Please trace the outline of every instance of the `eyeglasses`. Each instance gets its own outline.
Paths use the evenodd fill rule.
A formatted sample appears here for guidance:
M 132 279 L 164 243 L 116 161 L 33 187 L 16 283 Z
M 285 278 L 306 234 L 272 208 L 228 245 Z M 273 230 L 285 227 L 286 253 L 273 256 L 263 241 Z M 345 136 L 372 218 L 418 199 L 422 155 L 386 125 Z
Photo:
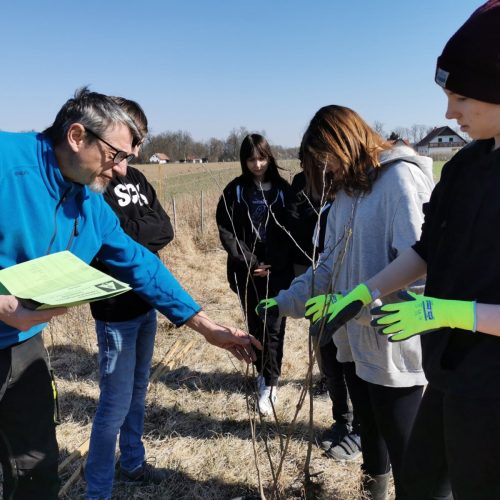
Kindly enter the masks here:
M 129 163 L 135 159 L 135 154 L 128 154 L 127 152 L 118 149 L 110 144 L 97 134 L 90 129 L 85 126 L 85 130 L 112 149 L 115 153 L 113 160 L 113 164 L 118 164 L 125 160 Z

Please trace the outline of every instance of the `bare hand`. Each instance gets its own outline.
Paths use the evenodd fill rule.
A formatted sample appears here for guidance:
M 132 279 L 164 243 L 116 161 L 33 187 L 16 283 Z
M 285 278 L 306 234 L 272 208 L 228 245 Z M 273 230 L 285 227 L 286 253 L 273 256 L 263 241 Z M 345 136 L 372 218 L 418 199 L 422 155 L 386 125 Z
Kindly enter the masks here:
M 256 355 L 251 345 L 262 351 L 262 345 L 255 337 L 237 328 L 231 328 L 224 325 L 217 325 L 218 329 L 209 334 L 205 334 L 206 341 L 211 344 L 220 347 L 229 351 L 238 359 L 250 363 L 256 360 Z
M 253 275 L 257 277 L 265 277 L 269 275 L 270 271 L 271 265 L 267 265 L 263 263 L 260 263 L 259 265 L 255 267 L 253 271 Z
M 0 296 L 0 321 L 1 321 L 21 331 L 27 331 L 32 327 L 39 324 L 48 322 L 52 317 L 64 314 L 67 312 L 67 308 L 57 308 L 40 311 L 34 311 L 23 307 L 15 296 L 9 295 Z
M 200 312 L 188 321 L 186 324 L 203 335 L 207 341 L 211 344 L 229 351 L 238 359 L 250 363 L 256 359 L 256 356 L 253 347 L 262 350 L 262 345 L 255 337 L 239 329 L 217 324 L 202 312 Z

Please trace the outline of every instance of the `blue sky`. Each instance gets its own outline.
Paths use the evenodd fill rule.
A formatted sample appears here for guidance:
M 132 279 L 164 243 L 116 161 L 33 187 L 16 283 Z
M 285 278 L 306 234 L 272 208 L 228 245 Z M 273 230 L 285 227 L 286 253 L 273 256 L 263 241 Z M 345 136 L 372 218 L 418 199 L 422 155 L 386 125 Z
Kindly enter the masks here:
M 9 0 L 2 3 L 0 19 L 0 68 L 0 130 L 41 130 L 50 124 L 59 108 L 77 87 L 87 84 L 94 90 L 135 99 L 145 108 L 153 134 L 168 130 L 186 130 L 196 139 L 225 138 L 233 128 L 244 126 L 251 130 L 265 130 L 271 143 L 296 147 L 312 115 L 323 105 L 336 103 L 353 108 L 369 122 L 381 121 L 387 133 L 397 126 L 453 124 L 444 118 L 445 98 L 433 79 L 436 58 L 448 39 L 482 1 L 474 0 L 260 0 L 147 0 L 132 2 L 128 0 L 91 0 L 76 2 L 69 0 Z

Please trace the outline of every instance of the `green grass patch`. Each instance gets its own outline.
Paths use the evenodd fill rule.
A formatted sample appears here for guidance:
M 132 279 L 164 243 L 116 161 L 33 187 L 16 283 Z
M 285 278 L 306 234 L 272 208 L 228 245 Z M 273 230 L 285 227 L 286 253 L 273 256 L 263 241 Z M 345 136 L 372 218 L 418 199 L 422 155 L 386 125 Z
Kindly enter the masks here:
M 434 161 L 433 164 L 433 172 L 434 178 L 436 182 L 438 181 L 441 175 L 441 172 L 443 167 L 446 162 L 447 161 Z

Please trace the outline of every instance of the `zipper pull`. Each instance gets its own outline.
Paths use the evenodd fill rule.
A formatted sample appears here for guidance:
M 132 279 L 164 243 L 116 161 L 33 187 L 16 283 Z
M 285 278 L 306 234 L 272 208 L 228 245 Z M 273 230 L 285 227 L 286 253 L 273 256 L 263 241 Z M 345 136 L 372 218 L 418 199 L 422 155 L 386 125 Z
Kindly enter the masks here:
M 78 226 L 78 219 L 74 219 L 74 230 L 73 232 L 74 236 L 78 236 L 79 235 Z

